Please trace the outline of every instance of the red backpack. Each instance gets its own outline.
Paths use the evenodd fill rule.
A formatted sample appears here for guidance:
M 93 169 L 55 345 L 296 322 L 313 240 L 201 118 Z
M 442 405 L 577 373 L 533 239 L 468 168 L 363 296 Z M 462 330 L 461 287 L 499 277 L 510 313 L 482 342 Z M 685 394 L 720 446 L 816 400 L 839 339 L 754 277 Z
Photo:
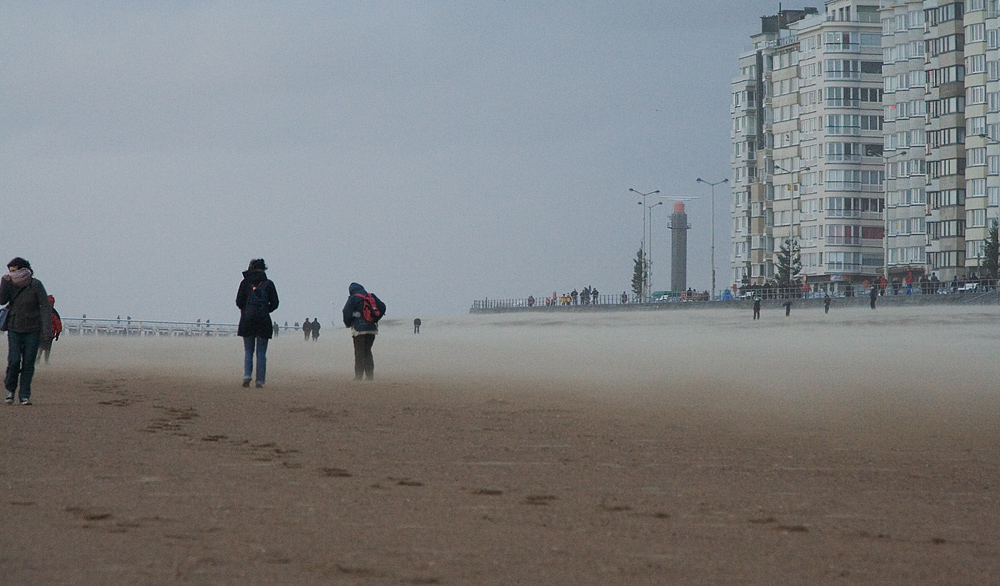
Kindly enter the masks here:
M 61 319 L 57 311 L 53 308 L 51 311 L 52 335 L 54 339 L 58 339 L 63 330 Z
M 369 323 L 377 323 L 382 316 L 377 303 L 373 295 L 369 293 L 363 294 L 357 293 L 354 295 L 361 297 L 363 301 L 362 317 Z

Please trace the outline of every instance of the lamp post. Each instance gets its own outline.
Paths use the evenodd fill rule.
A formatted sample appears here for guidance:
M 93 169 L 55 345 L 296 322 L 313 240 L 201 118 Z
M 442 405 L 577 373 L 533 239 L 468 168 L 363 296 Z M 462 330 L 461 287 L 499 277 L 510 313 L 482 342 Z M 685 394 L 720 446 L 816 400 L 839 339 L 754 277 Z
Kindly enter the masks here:
M 632 192 L 642 197 L 642 201 L 636 203 L 643 206 L 643 230 L 641 248 L 643 267 L 642 281 L 640 294 L 645 301 L 648 296 L 648 277 L 649 269 L 648 252 L 646 248 L 647 236 L 647 213 L 649 213 L 645 203 L 646 197 L 652 195 L 660 193 L 658 190 L 646 193 L 640 192 L 630 187 L 628 192 Z
M 885 175 L 884 182 L 885 188 L 884 192 L 883 227 L 884 231 L 883 238 L 883 252 L 884 256 L 883 269 L 883 277 L 891 288 L 891 282 L 889 274 L 889 244 L 888 240 L 889 236 L 889 184 L 889 173 L 888 171 L 891 159 L 898 156 L 902 156 L 907 154 L 907 150 L 901 150 L 891 155 L 885 156 Z
M 645 292 L 647 299 L 652 293 L 652 275 L 651 268 L 652 262 L 651 258 L 652 244 L 652 211 L 656 206 L 663 205 L 663 201 L 660 201 L 645 207 L 648 211 L 649 225 L 648 229 L 649 243 L 649 250 L 647 254 L 647 268 L 646 275 L 644 282 L 647 290 Z
M 715 253 L 715 225 L 714 186 L 730 182 L 727 178 L 713 183 L 697 177 L 697 182 L 706 184 L 710 186 L 711 196 L 711 245 L 710 249 L 711 253 L 711 290 L 710 299 L 714 302 L 716 291 L 716 276 Z

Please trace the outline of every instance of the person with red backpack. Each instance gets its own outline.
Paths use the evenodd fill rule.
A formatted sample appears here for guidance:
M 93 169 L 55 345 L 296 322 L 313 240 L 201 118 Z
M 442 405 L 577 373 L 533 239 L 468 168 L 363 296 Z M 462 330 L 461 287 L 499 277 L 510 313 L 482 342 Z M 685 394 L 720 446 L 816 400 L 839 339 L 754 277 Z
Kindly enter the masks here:
M 48 298 L 51 308 L 52 338 L 40 340 L 39 352 L 36 359 L 36 363 L 42 360 L 44 355 L 44 363 L 48 364 L 53 341 L 58 340 L 63 328 L 60 315 L 54 307 L 54 296 L 49 295 Z
M 362 380 L 363 376 L 369 380 L 373 379 L 374 371 L 374 361 L 371 349 L 378 331 L 378 322 L 386 311 L 386 305 L 375 295 L 367 292 L 363 286 L 357 283 L 351 283 L 349 287 L 349 297 L 343 309 L 343 320 L 346 327 L 351 329 L 354 346 L 355 362 L 355 380 Z

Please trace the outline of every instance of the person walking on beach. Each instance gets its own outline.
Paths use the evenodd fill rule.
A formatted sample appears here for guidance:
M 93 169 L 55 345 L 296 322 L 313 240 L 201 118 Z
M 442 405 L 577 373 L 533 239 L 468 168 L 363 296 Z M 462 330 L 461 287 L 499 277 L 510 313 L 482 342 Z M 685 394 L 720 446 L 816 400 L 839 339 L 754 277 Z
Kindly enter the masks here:
M 413 322 L 414 328 L 414 334 L 419 334 L 420 332 L 420 327 L 422 323 L 420 318 L 415 318 Z
M 302 330 L 304 333 L 304 340 L 309 342 L 312 326 L 312 325 L 308 318 L 306 318 L 302 325 Z
M 758 320 L 760 317 L 761 303 L 761 299 L 755 296 L 753 306 L 753 320 Z
M 876 303 L 878 295 L 878 288 L 874 285 L 873 285 L 870 292 L 870 306 L 873 311 L 876 307 Z M 909 295 L 909 288 L 908 293 Z
M 318 318 L 314 318 L 312 323 L 311 330 L 311 337 L 313 341 L 317 341 L 319 336 L 319 332 L 321 327 L 321 325 Z
M 42 283 L 34 278 L 30 263 L 21 257 L 16 257 L 7 263 L 8 273 L 0 279 L 0 304 L 6 304 L 8 311 L 7 319 L 4 325 L 8 335 L 8 362 L 4 382 L 6 391 L 5 402 L 10 405 L 14 402 L 17 391 L 20 405 L 31 405 L 31 384 L 34 372 L 36 357 L 41 343 L 52 339 L 51 303 Z
M 824 312 L 828 314 L 830 309 L 831 301 L 831 299 L 828 293 L 827 293 L 824 298 Z
M 275 284 L 266 277 L 266 265 L 263 259 L 255 259 L 250 261 L 248 268 L 243 274 L 243 279 L 239 287 L 235 303 L 241 312 L 238 328 L 238 336 L 243 337 L 245 351 L 244 364 L 243 387 L 249 387 L 253 374 L 254 356 L 257 363 L 255 388 L 263 388 L 266 380 L 266 355 L 268 343 L 273 334 L 271 313 L 277 309 L 279 302 Z
M 792 304 L 791 300 L 786 300 L 784 304 L 785 312 L 786 317 L 790 315 L 790 311 Z
M 350 328 L 353 340 L 355 359 L 355 380 L 362 380 L 363 376 L 369 380 L 373 379 L 374 371 L 374 361 L 371 349 L 378 331 L 378 322 L 385 313 L 386 305 L 373 294 L 367 292 L 363 286 L 353 281 L 349 286 L 349 297 L 342 310 L 345 327 Z
M 48 365 L 53 341 L 58 339 L 63 329 L 60 314 L 54 309 L 54 297 L 49 294 L 48 298 L 51 308 L 52 337 L 48 340 L 41 340 L 38 354 L 36 359 L 36 363 L 42 360 L 44 355 L 44 363 Z

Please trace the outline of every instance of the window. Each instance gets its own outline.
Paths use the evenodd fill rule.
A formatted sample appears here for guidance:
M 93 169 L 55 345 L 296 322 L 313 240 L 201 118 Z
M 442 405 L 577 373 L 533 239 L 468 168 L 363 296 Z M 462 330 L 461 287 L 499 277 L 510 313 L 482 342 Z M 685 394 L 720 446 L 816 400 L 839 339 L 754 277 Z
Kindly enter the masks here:
M 965 205 L 965 189 L 952 189 L 942 191 L 928 192 L 927 196 L 930 202 L 932 209 L 938 209 L 944 207 Z
M 965 70 L 964 65 L 955 65 L 927 71 L 928 82 L 931 87 L 938 87 L 944 84 L 960 82 L 965 80 Z
M 972 210 L 966 210 L 966 224 L 968 228 L 981 228 L 986 227 L 986 209 L 974 209 Z
M 948 220 L 950 221 L 930 222 L 926 223 L 929 236 L 931 240 L 937 240 L 941 238 L 956 237 L 961 237 L 965 235 L 965 220 Z
M 933 8 L 926 9 L 925 14 L 926 22 L 931 26 L 936 26 L 941 23 L 962 19 L 964 15 L 963 2 L 957 2 Z
M 965 169 L 965 158 L 956 158 L 954 159 L 946 159 L 938 161 L 928 161 L 927 165 L 931 178 L 938 178 L 946 176 L 960 175 L 964 173 Z
M 928 145 L 932 148 L 938 148 L 942 146 L 953 144 L 961 144 L 965 142 L 966 133 L 964 128 L 958 128 L 952 127 L 938 130 L 926 131 L 926 137 Z
M 972 24 L 965 27 L 965 43 L 970 43 L 983 42 L 986 40 L 985 23 L 978 23 L 976 24 Z
M 966 89 L 966 102 L 969 104 L 983 104 L 987 103 L 987 94 L 985 86 L 971 86 Z
M 970 55 L 965 58 L 965 63 L 966 73 L 969 75 L 981 73 L 986 73 L 986 58 L 985 54 L 977 54 L 975 55 Z
M 986 117 L 971 117 L 966 119 L 966 136 L 976 136 L 986 134 L 987 129 L 986 126 Z
M 986 148 L 982 147 L 980 148 L 968 148 L 966 151 L 966 167 L 981 166 L 986 166 Z
M 927 102 L 927 110 L 931 117 L 935 118 L 946 115 L 956 113 L 960 113 L 965 111 L 965 96 L 956 96 Z
M 925 48 L 927 55 L 934 57 L 945 53 L 961 51 L 964 49 L 964 35 L 954 34 L 956 35 L 948 35 L 932 39 L 925 41 Z

